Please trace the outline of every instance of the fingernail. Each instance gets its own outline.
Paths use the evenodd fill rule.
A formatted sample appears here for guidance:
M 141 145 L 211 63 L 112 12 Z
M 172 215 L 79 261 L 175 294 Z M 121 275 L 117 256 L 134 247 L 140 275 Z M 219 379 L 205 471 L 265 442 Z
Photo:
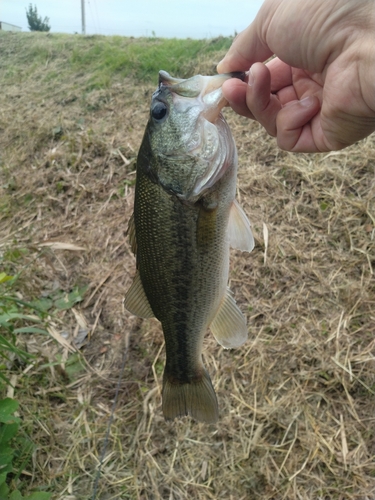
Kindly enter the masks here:
M 252 68 L 250 68 L 248 75 L 248 85 L 251 86 L 253 85 L 255 80 L 252 70 Z
M 218 73 L 220 73 L 220 67 L 222 64 L 225 58 L 224 58 L 218 63 L 216 68 Z
M 305 107 L 310 107 L 314 102 L 314 97 L 312 96 L 308 96 L 299 101 L 300 104 Z

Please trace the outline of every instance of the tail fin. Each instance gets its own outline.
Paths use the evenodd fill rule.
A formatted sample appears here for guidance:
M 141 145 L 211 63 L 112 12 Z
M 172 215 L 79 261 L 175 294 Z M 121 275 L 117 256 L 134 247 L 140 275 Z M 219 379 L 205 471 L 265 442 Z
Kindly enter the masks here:
M 218 419 L 218 407 L 216 395 L 209 376 L 207 372 L 203 368 L 203 374 L 201 378 L 190 383 L 180 383 L 172 382 L 164 372 L 163 389 L 163 402 L 162 404 L 164 417 L 168 420 L 172 420 L 177 417 L 188 415 L 198 421 L 206 423 L 215 423 Z

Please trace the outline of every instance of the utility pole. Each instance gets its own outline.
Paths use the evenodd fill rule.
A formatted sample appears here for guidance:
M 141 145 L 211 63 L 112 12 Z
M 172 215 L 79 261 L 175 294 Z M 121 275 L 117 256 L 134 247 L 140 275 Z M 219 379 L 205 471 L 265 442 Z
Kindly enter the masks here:
M 81 0 L 81 5 L 82 23 L 82 34 L 85 35 L 86 33 L 85 13 L 85 0 Z

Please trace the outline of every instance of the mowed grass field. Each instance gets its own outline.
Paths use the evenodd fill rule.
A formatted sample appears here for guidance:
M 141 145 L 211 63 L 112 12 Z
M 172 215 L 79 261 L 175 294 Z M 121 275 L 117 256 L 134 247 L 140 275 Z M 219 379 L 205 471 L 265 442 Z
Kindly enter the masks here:
M 224 351 L 207 331 L 203 356 L 219 398 L 220 420 L 216 425 L 199 424 L 187 418 L 165 423 L 161 409 L 161 387 L 164 358 L 163 334 L 157 321 L 136 319 L 123 308 L 124 297 L 136 270 L 126 233 L 134 199 L 135 161 L 147 120 L 150 100 L 161 68 L 178 77 L 212 73 L 232 41 L 226 38 L 207 41 L 89 37 L 46 34 L 0 33 L 0 157 L 1 179 L 0 216 L 0 272 L 17 278 L 0 285 L 0 301 L 4 309 L 4 297 L 14 297 L 18 305 L 17 335 L 0 326 L 0 334 L 31 356 L 23 358 L 13 351 L 0 361 L 0 398 L 8 395 L 21 403 L 17 414 L 21 419 L 20 434 L 34 443 L 28 457 L 16 460 L 8 484 L 26 494 L 35 490 L 50 492 L 54 500 L 119 499 L 158 500 L 200 499 L 375 500 L 375 135 L 345 150 L 326 154 L 292 154 L 282 151 L 258 124 L 224 110 L 239 150 L 238 198 L 253 225 L 256 244 L 252 254 L 231 253 L 230 286 L 248 321 L 249 341 L 240 349 Z M 37 313 L 30 308 L 30 302 L 43 309 L 36 326 L 49 333 L 23 333 L 22 328 L 36 324 Z M 117 387 L 117 403 L 107 435 Z

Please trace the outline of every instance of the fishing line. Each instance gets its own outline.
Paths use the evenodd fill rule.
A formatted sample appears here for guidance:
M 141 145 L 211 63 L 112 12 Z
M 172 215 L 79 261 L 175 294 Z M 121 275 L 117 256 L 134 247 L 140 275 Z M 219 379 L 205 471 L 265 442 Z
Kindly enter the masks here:
M 109 436 L 111 427 L 113 421 L 114 415 L 116 409 L 119 392 L 128 354 L 129 340 L 129 333 L 127 333 L 125 339 L 125 350 L 122 361 L 120 372 L 117 383 L 114 400 L 112 407 L 111 414 L 109 419 L 104 441 L 103 448 L 99 461 L 99 466 L 96 475 L 93 487 L 93 491 L 92 500 L 96 500 L 100 477 L 101 475 L 101 469 L 103 464 L 106 451 L 109 440 Z

